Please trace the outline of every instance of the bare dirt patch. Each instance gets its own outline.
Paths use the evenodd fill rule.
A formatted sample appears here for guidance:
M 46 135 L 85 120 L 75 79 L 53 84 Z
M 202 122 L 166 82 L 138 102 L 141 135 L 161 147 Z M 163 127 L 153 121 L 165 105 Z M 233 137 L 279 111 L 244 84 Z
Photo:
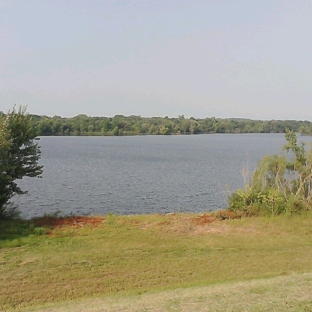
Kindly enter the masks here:
M 217 220 L 218 220 L 215 216 L 205 214 L 192 218 L 192 222 L 196 225 L 204 225 L 209 224 L 216 221 Z
M 254 228 L 236 227 L 230 226 L 223 220 L 236 219 L 241 218 L 228 211 L 219 211 L 214 213 L 192 214 L 177 214 L 173 213 L 164 215 L 158 215 L 157 218 L 152 218 L 144 220 L 138 220 L 134 218 L 126 219 L 123 217 L 116 217 L 115 222 L 122 224 L 127 224 L 144 230 L 150 228 L 158 228 L 162 231 L 167 232 L 173 232 L 177 234 L 191 235 L 214 234 L 223 234 L 236 233 L 240 234 L 248 232 L 250 234 L 259 234 Z M 106 224 L 110 221 L 104 217 L 99 216 L 95 217 L 80 216 L 62 217 L 45 216 L 33 219 L 35 227 L 45 227 L 51 230 L 70 228 L 78 229 L 87 226 L 92 227 L 96 227 L 102 224 Z
M 217 213 L 191 214 L 176 214 L 172 213 L 164 215 L 159 216 L 158 220 L 151 220 L 150 222 L 135 224 L 135 225 L 142 229 L 154 228 L 158 228 L 164 232 L 173 232 L 177 234 L 189 235 L 193 235 L 209 233 L 225 233 L 228 227 L 222 220 L 233 218 L 232 216 L 220 217 L 221 212 Z M 226 213 L 227 212 L 222 212 L 225 216 Z
M 48 227 L 52 228 L 63 227 L 82 227 L 87 225 L 96 227 L 97 226 L 105 221 L 106 220 L 102 217 L 86 217 L 82 216 L 64 217 L 49 217 L 43 216 L 45 217 L 41 217 L 33 219 L 35 226 L 42 227 Z

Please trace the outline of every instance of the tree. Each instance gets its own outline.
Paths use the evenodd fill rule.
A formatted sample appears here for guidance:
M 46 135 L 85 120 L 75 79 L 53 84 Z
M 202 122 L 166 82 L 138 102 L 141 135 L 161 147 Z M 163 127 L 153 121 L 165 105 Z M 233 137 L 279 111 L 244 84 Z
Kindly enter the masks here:
M 10 199 L 16 194 L 25 194 L 26 192 L 21 190 L 16 181 L 25 177 L 41 177 L 43 166 L 38 164 L 41 155 L 40 148 L 36 140 L 37 132 L 33 125 L 31 118 L 27 115 L 25 107 L 20 107 L 17 111 L 14 106 L 13 110 L 6 114 L 0 114 L 0 220 L 10 216 L 10 207 L 9 209 Z

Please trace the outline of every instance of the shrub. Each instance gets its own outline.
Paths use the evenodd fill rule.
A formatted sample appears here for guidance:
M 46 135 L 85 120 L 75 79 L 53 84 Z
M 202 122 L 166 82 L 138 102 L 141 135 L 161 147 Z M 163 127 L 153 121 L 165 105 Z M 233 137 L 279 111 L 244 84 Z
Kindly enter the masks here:
M 312 200 L 312 150 L 306 151 L 304 147 L 304 143 L 298 146 L 297 137 L 294 132 L 287 130 L 285 136 L 287 143 L 283 147 L 284 154 L 280 155 L 267 156 L 261 159 L 251 178 L 251 182 L 242 189 L 237 190 L 228 197 L 228 210 L 242 213 L 246 215 L 257 215 L 261 214 L 270 215 L 276 215 L 284 213 L 291 214 L 310 209 Z

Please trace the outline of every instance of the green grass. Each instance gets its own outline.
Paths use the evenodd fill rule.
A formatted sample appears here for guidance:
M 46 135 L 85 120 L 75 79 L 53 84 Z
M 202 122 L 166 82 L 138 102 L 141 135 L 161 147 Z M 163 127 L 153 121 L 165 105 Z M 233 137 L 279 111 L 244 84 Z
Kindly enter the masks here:
M 104 311 L 117 312 L 170 311 L 201 312 L 205 311 L 222 312 L 245 311 L 256 312 L 273 311 L 277 312 L 292 311 L 308 312 L 312 311 L 312 273 L 306 273 L 302 274 L 294 274 L 272 278 L 251 280 L 238 282 L 228 282 L 207 286 L 183 288 L 158 292 L 152 292 L 139 295 L 111 296 L 99 297 L 95 299 L 86 299 L 63 303 L 48 304 L 29 310 L 34 312 L 38 311 L 55 312 L 95 312 Z
M 212 223 L 202 220 L 198 215 L 180 214 L 178 215 L 109 216 L 99 220 L 97 226 L 90 225 L 86 222 L 74 223 L 75 227 L 54 225 L 48 229 L 41 225 L 37 227 L 26 221 L 0 223 L 0 310 L 29 310 L 39 305 L 62 303 L 83 298 L 134 296 L 172 289 L 215 285 L 219 283 L 251 280 L 257 278 L 266 278 L 297 273 L 312 272 L 312 214 L 307 214 L 293 217 L 257 218 L 217 221 Z M 261 288 L 255 287 L 254 292 L 262 292 Z

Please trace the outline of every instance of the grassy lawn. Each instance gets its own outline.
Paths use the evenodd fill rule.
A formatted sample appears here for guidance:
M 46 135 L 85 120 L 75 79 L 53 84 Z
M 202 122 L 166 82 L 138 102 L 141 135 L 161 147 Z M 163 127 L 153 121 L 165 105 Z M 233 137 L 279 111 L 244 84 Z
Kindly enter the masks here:
M 72 302 L 49 304 L 31 309 L 30 311 L 36 312 L 40 311 L 51 312 L 69 312 L 73 311 L 78 312 L 135 312 L 151 311 L 202 312 L 239 312 L 243 311 L 254 312 L 286 312 L 284 311 L 293 312 L 297 311 L 302 312 L 308 312 L 312 311 L 312 273 L 286 275 L 272 278 L 260 279 L 237 282 L 226 282 L 207 286 L 183 288 L 158 292 L 152 292 L 139 295 L 112 296 L 99 297 L 95 299 L 88 299 L 76 300 Z
M 121 299 L 151 296 L 155 293 L 171 295 L 178 302 L 184 302 L 178 295 L 174 295 L 179 287 L 182 296 L 184 288 L 188 293 L 197 288 L 196 294 L 206 287 L 216 287 L 216 285 L 233 285 L 245 281 L 247 289 L 252 289 L 252 279 L 276 277 L 305 276 L 304 283 L 307 290 L 312 282 L 311 275 L 301 274 L 312 271 L 312 214 L 289 217 L 255 218 L 215 221 L 208 215 L 175 214 L 170 215 L 117 216 L 109 215 L 104 217 L 43 220 L 36 220 L 36 226 L 24 221 L 0 223 L 0 310 L 8 311 L 13 310 L 29 311 L 45 306 L 68 304 L 84 298 L 99 298 L 116 301 Z M 175 311 L 188 310 L 188 308 L 176 309 L 174 305 L 165 307 L 160 311 L 170 310 Z M 267 292 L 265 286 L 256 284 L 254 292 Z M 285 282 L 277 283 L 274 288 L 277 292 L 285 287 Z M 299 285 L 292 280 L 289 285 Z M 234 293 L 237 287 L 231 286 Z

